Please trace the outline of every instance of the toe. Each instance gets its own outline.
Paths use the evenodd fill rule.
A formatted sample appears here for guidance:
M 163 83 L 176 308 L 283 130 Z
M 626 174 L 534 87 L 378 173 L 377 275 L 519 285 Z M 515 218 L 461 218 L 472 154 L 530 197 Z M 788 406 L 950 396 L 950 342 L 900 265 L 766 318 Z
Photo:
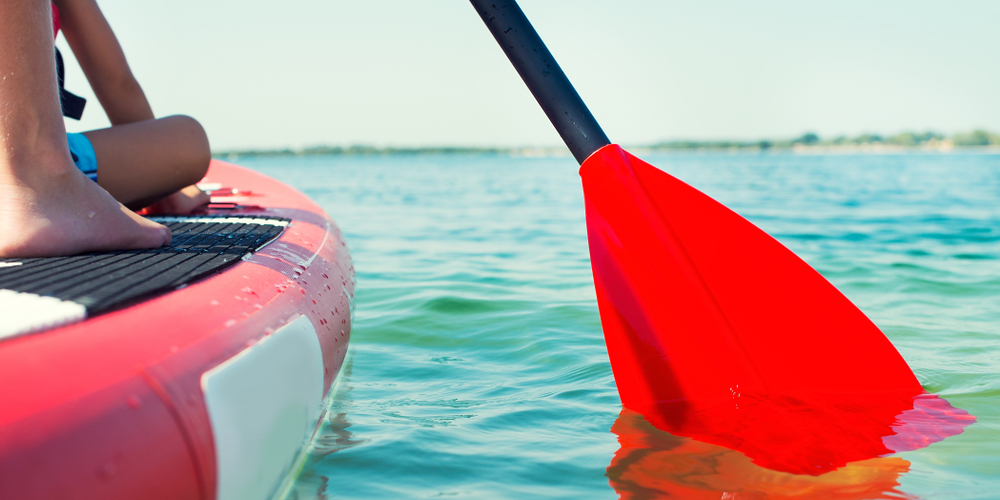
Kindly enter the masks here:
M 163 235 L 163 241 L 161 246 L 165 246 L 170 244 L 172 240 L 172 233 L 170 229 L 165 226 L 161 226 L 162 231 Z

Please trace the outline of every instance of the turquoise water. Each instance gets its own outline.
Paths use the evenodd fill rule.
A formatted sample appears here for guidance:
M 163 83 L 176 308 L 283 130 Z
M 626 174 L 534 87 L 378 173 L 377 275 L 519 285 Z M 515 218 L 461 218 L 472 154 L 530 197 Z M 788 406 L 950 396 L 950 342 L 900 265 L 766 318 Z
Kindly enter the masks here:
M 995 498 L 1000 490 L 1000 156 L 987 154 L 830 156 L 720 155 L 639 155 L 733 208 L 790 247 L 834 283 L 878 324 L 907 360 L 924 386 L 979 418 L 965 433 L 923 449 L 860 463 L 813 480 L 775 473 L 748 463 L 742 456 L 658 431 L 621 408 L 603 343 L 588 257 L 582 193 L 573 159 L 490 156 L 427 156 L 240 158 L 237 162 L 294 185 L 316 200 L 335 218 L 348 239 L 357 271 L 357 309 L 350 353 L 327 420 L 290 497 L 299 499 L 464 497 L 479 498 L 656 498 L 672 494 L 677 498 Z

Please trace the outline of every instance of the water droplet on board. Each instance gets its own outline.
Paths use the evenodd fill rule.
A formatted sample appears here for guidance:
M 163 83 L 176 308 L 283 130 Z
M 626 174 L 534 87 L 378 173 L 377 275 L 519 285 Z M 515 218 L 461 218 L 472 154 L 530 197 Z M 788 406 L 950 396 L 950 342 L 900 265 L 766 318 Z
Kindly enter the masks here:
M 93 218 L 96 214 L 95 212 L 91 211 L 89 211 L 88 214 L 88 218 Z
M 317 304 L 317 300 L 315 299 L 312 300 L 313 304 Z
M 130 408 L 134 409 L 138 409 L 141 405 L 141 401 L 139 397 L 131 393 L 126 399 L 126 403 Z
M 227 321 L 226 320 L 225 327 L 227 327 L 227 328 L 232 326 L 236 324 L 238 322 L 234 319 L 231 319 Z
M 211 302 L 210 300 L 210 305 L 217 306 L 219 305 L 219 302 L 216 300 L 212 300 Z
M 339 308 L 334 307 L 336 308 L 333 310 L 333 314 L 339 314 Z
M 101 466 L 98 472 L 98 476 L 105 481 L 109 481 L 113 478 L 117 471 L 116 465 L 112 462 L 108 462 Z
M 270 327 L 268 327 L 264 329 L 265 336 L 266 335 L 270 335 L 274 333 L 274 329 Z
M 300 290 L 302 294 L 306 294 L 306 290 L 304 289 L 300 289 Z

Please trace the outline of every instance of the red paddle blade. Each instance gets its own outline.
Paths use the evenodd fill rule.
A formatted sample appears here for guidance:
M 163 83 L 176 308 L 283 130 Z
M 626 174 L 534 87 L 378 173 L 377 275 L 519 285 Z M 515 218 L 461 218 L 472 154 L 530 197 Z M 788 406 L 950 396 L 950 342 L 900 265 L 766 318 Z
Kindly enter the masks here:
M 612 145 L 595 152 L 581 167 L 586 204 L 589 243 L 600 312 L 615 379 L 625 407 L 638 411 L 658 427 L 739 450 L 765 466 L 799 473 L 818 474 L 852 461 L 889 453 L 881 438 L 894 433 L 895 416 L 914 409 L 914 398 L 924 392 L 907 364 L 877 326 L 815 270 L 759 228 L 701 192 Z M 961 421 L 935 441 L 959 432 L 970 422 L 964 412 L 952 409 Z M 933 439 L 923 436 L 900 441 L 921 442 Z

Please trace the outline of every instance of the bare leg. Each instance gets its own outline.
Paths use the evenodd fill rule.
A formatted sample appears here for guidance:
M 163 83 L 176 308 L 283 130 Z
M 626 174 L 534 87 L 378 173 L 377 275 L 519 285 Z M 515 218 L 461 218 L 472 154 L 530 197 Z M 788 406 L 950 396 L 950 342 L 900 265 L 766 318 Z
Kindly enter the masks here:
M 201 180 L 207 171 L 211 156 L 207 135 L 198 122 L 188 116 L 171 116 L 165 118 L 135 122 L 94 131 L 84 132 L 94 147 L 98 167 L 97 176 L 99 184 L 118 200 L 130 208 L 137 209 L 147 206 Z
M 158 247 L 170 241 L 170 232 L 166 228 L 135 215 L 77 170 L 70 158 L 58 98 L 53 55 L 54 51 L 49 0 L 25 0 L 13 2 L 0 2 L 0 257 L 18 257 L 62 255 L 98 250 Z
M 211 201 L 210 196 L 195 185 L 191 185 L 176 192 L 147 207 L 144 212 L 146 215 L 155 214 L 187 214 L 199 208 L 207 206 Z

